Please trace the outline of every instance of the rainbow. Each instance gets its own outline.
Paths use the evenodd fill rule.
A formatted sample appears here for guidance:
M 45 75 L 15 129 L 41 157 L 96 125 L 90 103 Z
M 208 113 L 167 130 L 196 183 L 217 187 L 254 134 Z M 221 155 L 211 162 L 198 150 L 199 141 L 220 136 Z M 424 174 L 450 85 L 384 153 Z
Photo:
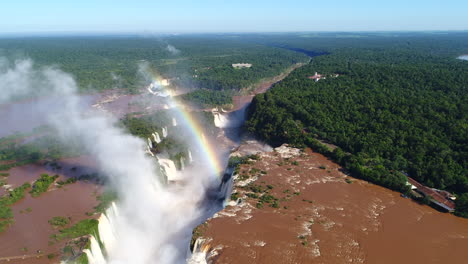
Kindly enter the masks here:
M 210 168 L 217 176 L 221 177 L 222 175 L 223 167 L 215 149 L 214 143 L 204 137 L 203 131 L 203 127 L 199 121 L 188 112 L 183 104 L 175 99 L 172 95 L 171 91 L 165 89 L 164 91 L 171 96 L 166 97 L 174 108 L 170 108 L 175 111 L 178 117 L 181 117 L 176 121 L 181 121 L 189 130 L 195 141 L 197 149 L 202 151 L 207 162 Z M 158 86 L 163 87 L 167 86 L 167 82 L 162 78 L 156 74 L 152 74 L 154 84 L 155 82 Z

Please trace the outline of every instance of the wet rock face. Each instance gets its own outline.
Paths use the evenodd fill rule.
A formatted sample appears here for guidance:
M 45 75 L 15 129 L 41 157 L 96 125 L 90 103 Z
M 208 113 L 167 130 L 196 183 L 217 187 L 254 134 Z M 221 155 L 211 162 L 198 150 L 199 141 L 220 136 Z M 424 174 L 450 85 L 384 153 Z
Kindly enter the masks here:
M 437 263 L 441 262 L 463 263 L 468 256 L 468 251 L 462 249 L 468 248 L 468 220 L 438 212 L 430 208 L 401 197 L 398 193 L 349 177 L 341 172 L 341 168 L 323 156 L 309 150 L 305 152 L 286 146 L 281 146 L 273 151 L 260 153 L 257 160 L 251 160 L 241 166 L 238 175 L 234 175 L 234 187 L 229 205 L 204 224 L 200 237 L 208 241 L 211 247 L 212 263 Z

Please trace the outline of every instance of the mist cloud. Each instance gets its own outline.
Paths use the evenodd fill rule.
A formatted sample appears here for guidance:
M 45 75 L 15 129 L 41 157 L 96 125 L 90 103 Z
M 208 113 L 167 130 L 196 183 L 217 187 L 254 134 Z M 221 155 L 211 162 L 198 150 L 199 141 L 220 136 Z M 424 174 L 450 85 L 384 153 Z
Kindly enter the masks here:
M 109 181 L 120 197 L 118 207 L 120 216 L 112 220 L 115 239 L 112 243 L 107 243 L 108 259 L 105 263 L 134 263 L 138 264 L 157 263 L 184 263 L 192 230 L 204 213 L 200 207 L 204 197 L 205 188 L 202 180 L 193 177 L 184 188 L 169 189 L 161 183 L 158 165 L 155 160 L 146 156 L 144 152 L 145 143 L 140 139 L 128 134 L 116 125 L 117 119 L 100 112 L 91 112 L 82 104 L 76 83 L 72 76 L 56 68 L 44 67 L 35 67 L 31 59 L 12 62 L 0 58 L 0 104 L 5 102 L 16 96 L 37 95 L 46 96 L 59 102 L 59 109 L 40 109 L 49 124 L 55 129 L 64 143 L 72 139 L 78 142 L 97 161 L 100 171 L 109 177 Z
M 178 55 L 180 52 L 180 50 L 179 50 L 172 45 L 167 45 L 166 48 L 166 50 L 170 52 L 173 55 Z

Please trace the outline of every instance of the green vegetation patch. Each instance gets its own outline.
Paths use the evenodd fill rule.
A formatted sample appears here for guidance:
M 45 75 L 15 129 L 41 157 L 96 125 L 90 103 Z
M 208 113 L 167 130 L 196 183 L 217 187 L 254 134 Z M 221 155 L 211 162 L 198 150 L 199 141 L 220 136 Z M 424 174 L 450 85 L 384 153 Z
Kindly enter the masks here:
M 37 197 L 41 194 L 47 191 L 52 183 L 59 177 L 58 175 L 50 176 L 47 174 L 42 174 L 39 179 L 34 182 L 32 189 L 30 192 L 32 197 Z
M 111 203 L 117 200 L 117 193 L 113 191 L 108 191 L 110 190 L 106 191 L 101 195 L 97 197 L 97 200 L 101 202 L 94 208 L 96 213 L 103 213 L 110 207 Z
M 64 239 L 72 239 L 88 235 L 94 235 L 98 234 L 98 220 L 94 219 L 85 219 L 68 228 L 63 229 L 59 231 L 61 233 L 52 235 L 51 238 L 56 241 L 60 241 Z
M 4 220 L 0 220 L 0 233 L 6 230 L 10 225 L 14 223 L 14 220 L 12 219 L 8 219 Z
M 231 90 L 216 90 L 200 89 L 189 93 L 179 96 L 179 98 L 186 102 L 194 104 L 203 108 L 219 106 L 225 106 L 232 105 L 233 101 L 232 102 L 232 97 L 235 93 Z
M 65 185 L 71 184 L 76 182 L 77 180 L 77 178 L 73 177 L 68 178 L 67 180 L 63 181 L 57 181 L 57 183 L 59 187 L 59 188 L 64 186 Z
M 10 207 L 12 205 L 23 198 L 24 198 L 26 189 L 30 188 L 32 186 L 28 183 L 26 183 L 14 189 L 7 194 L 0 198 L 0 232 L 4 231 L 9 225 L 13 224 L 14 220 L 13 219 L 13 213 Z
M 57 216 L 58 217 L 54 217 L 48 221 L 48 223 L 55 227 L 63 227 L 69 224 L 70 222 L 69 218 Z

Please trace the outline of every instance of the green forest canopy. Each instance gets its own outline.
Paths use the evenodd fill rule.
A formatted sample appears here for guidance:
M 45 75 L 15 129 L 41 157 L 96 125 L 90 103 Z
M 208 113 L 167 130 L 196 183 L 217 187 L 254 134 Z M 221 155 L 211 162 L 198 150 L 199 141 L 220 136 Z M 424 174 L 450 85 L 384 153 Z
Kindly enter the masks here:
M 307 56 L 295 52 L 244 41 L 238 38 L 230 36 L 203 35 L 175 36 L 162 38 L 130 37 L 54 37 L 6 38 L 0 39 L 0 56 L 15 60 L 21 58 L 32 58 L 38 65 L 57 66 L 64 71 L 72 74 L 77 80 L 81 90 L 102 90 L 116 88 L 121 88 L 131 92 L 137 92 L 148 83 L 139 71 L 140 64 L 146 63 L 155 71 L 166 78 L 173 78 L 173 84 L 189 88 L 204 88 L 212 90 L 239 89 L 249 86 L 261 79 L 277 75 L 295 63 L 307 61 Z M 234 69 L 231 64 L 245 62 L 253 64 L 252 68 L 246 69 Z M 181 51 L 176 54 L 169 52 L 167 48 L 169 43 Z

